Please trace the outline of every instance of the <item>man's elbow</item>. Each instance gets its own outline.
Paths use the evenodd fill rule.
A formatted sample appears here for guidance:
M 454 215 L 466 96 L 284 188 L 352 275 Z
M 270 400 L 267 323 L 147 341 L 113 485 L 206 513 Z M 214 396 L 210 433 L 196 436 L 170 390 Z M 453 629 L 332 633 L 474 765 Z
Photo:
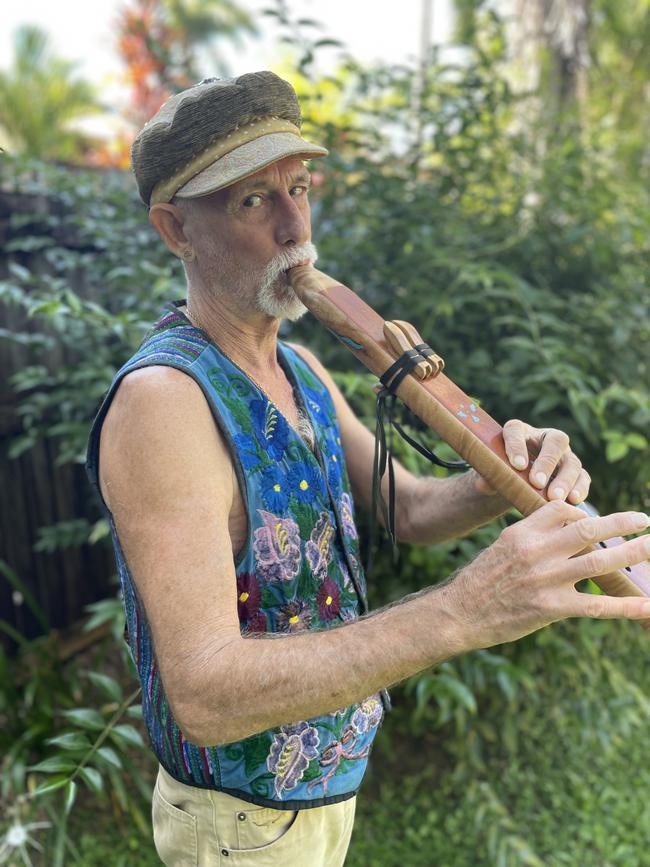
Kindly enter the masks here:
M 209 747 L 223 744 L 239 739 L 233 729 L 233 717 L 232 710 L 241 696 L 241 690 L 232 682 L 232 652 L 241 652 L 229 646 L 220 649 L 219 653 L 212 657 L 210 663 L 197 661 L 182 672 L 176 671 L 166 691 L 174 719 L 186 741 L 198 747 Z

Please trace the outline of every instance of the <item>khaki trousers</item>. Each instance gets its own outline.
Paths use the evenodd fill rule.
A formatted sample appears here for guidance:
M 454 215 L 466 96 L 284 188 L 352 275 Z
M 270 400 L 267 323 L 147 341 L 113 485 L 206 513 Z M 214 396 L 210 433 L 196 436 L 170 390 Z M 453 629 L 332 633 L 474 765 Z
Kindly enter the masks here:
M 256 805 L 221 792 L 189 786 L 176 781 L 160 765 L 152 799 L 153 842 L 165 867 L 286 867 L 343 867 L 353 827 L 356 797 L 334 804 L 297 811 L 272 809 Z

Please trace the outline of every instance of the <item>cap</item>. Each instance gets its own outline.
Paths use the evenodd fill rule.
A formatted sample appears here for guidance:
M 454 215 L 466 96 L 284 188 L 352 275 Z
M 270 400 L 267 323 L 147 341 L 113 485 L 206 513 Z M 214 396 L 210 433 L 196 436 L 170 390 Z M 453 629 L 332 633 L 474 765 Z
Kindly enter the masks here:
M 210 78 L 170 98 L 151 119 L 136 137 L 131 149 L 132 165 L 141 198 L 149 206 L 177 197 L 188 198 L 203 196 L 234 183 L 285 157 L 293 155 L 305 158 L 327 156 L 327 149 L 302 139 L 300 107 L 297 96 L 291 85 L 270 71 L 260 71 L 229 79 Z

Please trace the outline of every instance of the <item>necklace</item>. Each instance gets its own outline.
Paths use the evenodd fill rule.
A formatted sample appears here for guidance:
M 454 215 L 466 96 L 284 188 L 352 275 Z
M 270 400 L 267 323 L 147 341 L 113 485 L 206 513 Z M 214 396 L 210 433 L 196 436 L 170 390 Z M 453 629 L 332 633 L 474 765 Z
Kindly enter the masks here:
M 289 387 L 291 391 L 291 398 L 296 408 L 298 424 L 297 429 L 302 439 L 306 441 L 309 447 L 313 450 L 315 439 L 315 434 L 313 428 L 309 419 L 302 410 L 300 405 L 296 399 L 296 394 L 290 382 Z M 266 397 L 271 404 L 278 409 L 275 401 L 268 393 L 264 387 L 247 371 L 240 367 L 245 374 L 258 388 Z M 191 312 L 187 303 L 185 305 L 187 317 L 194 326 L 207 334 L 200 324 L 196 315 Z M 234 363 L 233 359 L 229 359 Z

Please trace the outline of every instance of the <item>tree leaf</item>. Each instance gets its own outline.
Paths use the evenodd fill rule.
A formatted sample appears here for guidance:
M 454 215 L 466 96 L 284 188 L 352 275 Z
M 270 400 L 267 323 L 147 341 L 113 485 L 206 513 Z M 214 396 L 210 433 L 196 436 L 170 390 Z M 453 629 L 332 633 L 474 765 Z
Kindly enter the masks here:
M 100 793 L 103 789 L 103 780 L 99 771 L 91 766 L 86 766 L 79 769 L 79 774 L 91 789 L 97 793 Z
M 74 803 L 76 797 L 77 787 L 76 783 L 72 780 L 70 780 L 66 789 L 65 797 L 65 801 L 64 808 L 65 814 L 69 814 L 70 811 Z
M 145 745 L 139 731 L 132 726 L 127 724 L 121 724 L 114 726 L 111 732 L 111 737 L 114 737 L 116 740 L 121 741 L 133 747 L 144 747 Z
M 49 739 L 45 741 L 46 744 L 59 747 L 64 750 L 69 750 L 78 751 L 90 748 L 90 742 L 87 737 L 80 732 L 68 732 Z
M 53 756 L 45 759 L 35 765 L 31 766 L 27 769 L 34 772 L 47 773 L 51 773 L 70 772 L 74 770 L 75 766 L 73 762 L 61 758 L 57 756 Z
M 96 755 L 100 757 L 109 765 L 119 769 L 122 769 L 122 763 L 119 757 L 111 747 L 102 746 L 97 750 Z
M 75 724 L 83 728 L 94 730 L 100 730 L 104 728 L 105 724 L 105 720 L 98 711 L 90 708 L 76 708 L 63 711 L 62 715 Z
M 117 681 L 113 678 L 99 672 L 93 671 L 89 671 L 85 673 L 90 681 L 101 689 L 107 697 L 116 702 L 121 702 L 123 698 L 123 690 Z

